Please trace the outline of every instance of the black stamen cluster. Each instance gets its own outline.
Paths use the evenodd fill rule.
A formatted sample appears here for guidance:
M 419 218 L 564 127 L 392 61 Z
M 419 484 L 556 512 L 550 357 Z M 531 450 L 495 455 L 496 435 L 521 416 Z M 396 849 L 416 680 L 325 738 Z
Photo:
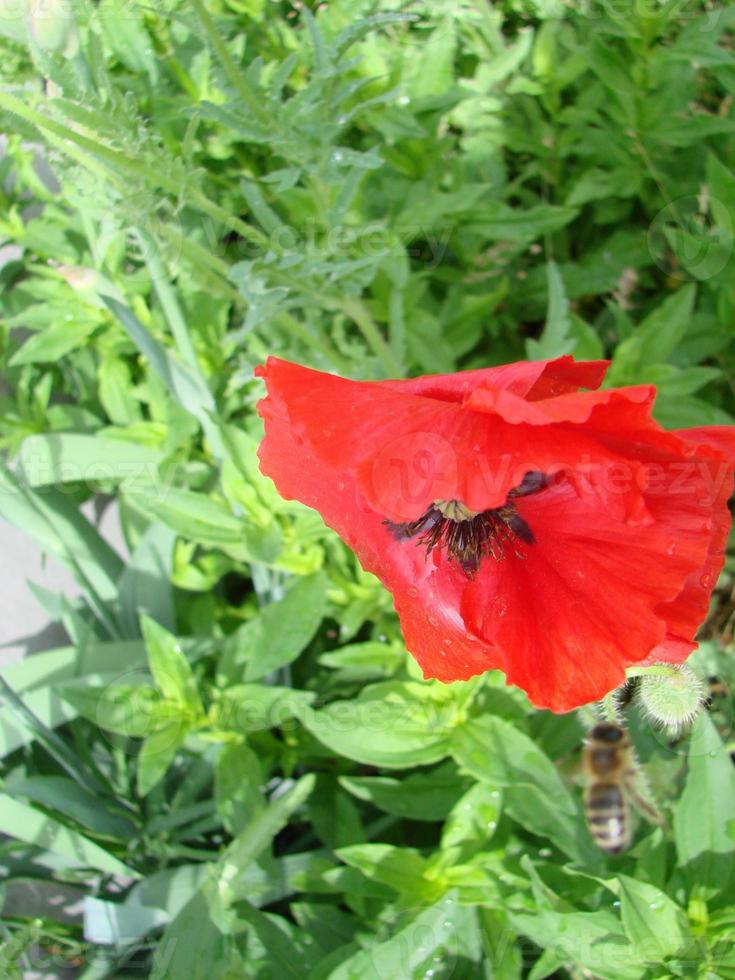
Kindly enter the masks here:
M 543 473 L 529 472 L 519 486 L 510 491 L 507 502 L 502 507 L 488 510 L 463 520 L 450 519 L 433 504 L 415 521 L 401 523 L 385 522 L 397 539 L 402 540 L 418 537 L 418 544 L 425 546 L 427 557 L 435 547 L 445 551 L 449 561 L 456 560 L 466 575 L 473 579 L 484 557 L 491 557 L 497 561 L 504 560 L 508 548 L 517 557 L 522 559 L 525 555 L 519 548 L 519 540 L 533 546 L 535 537 L 527 522 L 521 517 L 511 499 L 539 492 L 547 486 L 549 481 Z

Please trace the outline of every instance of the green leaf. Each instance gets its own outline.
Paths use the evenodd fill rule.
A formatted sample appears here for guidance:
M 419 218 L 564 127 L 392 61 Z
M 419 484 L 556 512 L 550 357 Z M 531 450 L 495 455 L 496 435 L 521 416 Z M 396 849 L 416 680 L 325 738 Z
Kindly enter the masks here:
M 175 352 L 163 347 L 143 325 L 131 310 L 113 297 L 102 295 L 101 299 L 120 322 L 131 340 L 148 361 L 181 407 L 194 416 L 202 427 L 214 452 L 219 454 L 221 450 L 219 431 L 212 418 L 216 411 L 216 406 L 211 392 L 198 371 L 181 362 Z
M 411 820 L 428 821 L 440 821 L 445 819 L 467 785 L 467 781 L 456 773 L 452 765 L 439 767 L 428 773 L 414 773 L 402 780 L 386 777 L 340 777 L 340 782 L 350 793 L 388 813 Z
M 583 173 L 573 186 L 564 203 L 568 206 L 577 207 L 598 200 L 604 200 L 611 197 L 631 197 L 638 193 L 641 178 L 639 172 L 632 168 L 628 169 L 617 168 L 613 170 L 605 170 L 594 168 Z
M 568 300 L 566 296 L 564 284 L 556 264 L 552 261 L 547 264 L 548 296 L 548 304 L 546 320 L 542 334 L 538 340 L 530 339 L 526 340 L 526 351 L 529 359 L 549 359 L 572 352 L 576 343 L 569 337 L 571 325 Z
M 480 848 L 496 830 L 502 810 L 503 797 L 502 791 L 485 782 L 479 782 L 473 786 L 456 802 L 443 827 L 441 842 L 442 848 L 449 848 L 461 845 L 469 845 L 474 848 Z
M 212 920 L 206 898 L 200 890 L 189 901 L 164 932 L 157 947 L 151 974 L 151 980 L 225 980 L 230 960 L 230 949 L 229 940 L 218 928 Z
M 217 810 L 224 825 L 231 834 L 236 835 L 243 831 L 255 813 L 263 809 L 266 803 L 260 788 L 264 781 L 262 763 L 254 751 L 246 743 L 231 743 L 224 745 L 217 759 L 215 767 L 215 787 L 214 794 Z
M 320 655 L 319 663 L 325 666 L 338 669 L 344 679 L 352 679 L 365 682 L 382 679 L 388 674 L 393 673 L 405 663 L 405 651 L 400 645 L 374 642 L 365 642 L 347 645 Z
M 210 545 L 226 545 L 234 543 L 243 538 L 245 531 L 245 524 L 231 513 L 228 508 L 203 493 L 175 488 L 160 488 L 157 499 L 135 500 L 138 504 L 159 518 L 165 524 L 184 538 Z
M 176 637 L 170 633 L 148 616 L 142 616 L 141 625 L 148 656 L 150 669 L 156 684 L 164 698 L 187 709 L 195 716 L 202 715 L 204 711 L 197 687 L 197 683 L 188 660 L 184 654 Z
M 323 618 L 326 605 L 326 579 L 322 573 L 295 581 L 282 599 L 266 606 L 257 617 L 244 625 L 229 641 L 218 672 L 219 683 L 234 682 L 243 676 L 248 681 L 257 680 L 294 661 L 314 636 Z
M 112 601 L 117 591 L 116 582 L 122 569 L 121 559 L 114 550 L 62 492 L 55 489 L 45 491 L 42 495 L 25 486 L 6 468 L 0 466 L 0 516 L 34 538 L 40 547 L 51 552 L 68 566 L 100 612 L 105 601 Z M 106 620 L 112 621 L 108 610 Z
M 691 283 L 683 286 L 665 300 L 641 322 L 632 336 L 620 343 L 616 350 L 606 382 L 607 386 L 638 383 L 645 380 L 649 366 L 666 362 L 675 350 L 686 331 L 692 316 L 697 287 Z
M 213 716 L 213 723 L 223 730 L 245 733 L 270 729 L 274 727 L 282 727 L 292 718 L 299 719 L 315 697 L 315 693 L 283 687 L 254 684 L 242 684 L 232 686 L 223 691 Z
M 142 684 L 112 684 L 101 686 L 92 685 L 88 677 L 82 681 L 63 683 L 57 687 L 58 693 L 84 717 L 100 728 L 126 737 L 143 738 L 151 734 L 156 726 L 156 712 L 161 704 L 160 694 L 155 688 Z
M 234 902 L 248 895 L 248 882 L 242 878 L 243 873 L 260 855 L 268 846 L 277 833 L 285 826 L 292 815 L 305 802 L 315 785 L 315 776 L 308 773 L 264 809 L 255 814 L 235 840 L 224 850 L 217 863 L 217 872 L 209 891 L 210 906 L 214 911 L 217 920 L 224 926 L 230 919 L 230 910 Z
M 8 362 L 14 367 L 27 364 L 55 362 L 84 344 L 89 336 L 99 325 L 98 321 L 78 318 L 70 322 L 60 322 L 52 325 L 30 337 Z
M 175 628 L 174 596 L 171 584 L 173 553 L 175 542 L 175 534 L 161 523 L 155 521 L 144 531 L 119 581 L 119 591 L 120 621 L 127 635 L 137 635 L 139 631 L 139 617 L 142 612 L 167 629 Z
M 710 425 L 722 425 L 729 426 L 735 424 L 735 417 L 727 412 L 698 397 L 682 395 L 671 395 L 664 393 L 657 398 L 654 408 L 654 417 L 661 424 L 668 428 L 686 428 Z
M 329 952 L 353 941 L 358 922 L 356 917 L 332 905 L 321 902 L 292 902 L 289 909 L 300 926 L 312 936 L 322 951 Z
M 685 913 L 671 898 L 654 886 L 620 874 L 616 880 L 621 904 L 621 918 L 626 934 L 636 950 L 654 965 L 658 965 L 664 958 L 686 949 L 691 942 L 691 938 Z
M 687 779 L 674 813 L 674 832 L 678 866 L 683 868 L 691 887 L 710 895 L 725 891 L 732 880 L 735 857 L 735 769 L 711 719 L 704 711 L 698 718 L 692 731 L 689 748 Z
M 360 871 L 366 876 L 388 886 L 398 892 L 415 899 L 427 892 L 432 886 L 424 877 L 428 862 L 418 851 L 412 848 L 376 843 L 367 843 L 341 848 L 335 853 L 341 860 Z
M 19 457 L 29 486 L 46 486 L 57 483 L 110 481 L 131 489 L 142 480 L 148 485 L 156 481 L 158 468 L 164 457 L 162 453 L 145 446 L 121 440 L 70 433 L 28 436 L 23 442 Z
M 586 968 L 591 974 L 604 980 L 644 980 L 648 976 L 644 961 L 640 959 L 623 931 L 617 918 L 609 911 L 580 912 L 576 911 L 563 913 L 544 908 L 544 911 L 524 912 L 511 911 L 509 918 L 515 927 L 545 951 L 552 963 L 575 962 Z M 535 976 L 539 978 L 547 974 L 536 972 Z
M 135 396 L 130 366 L 126 361 L 113 356 L 103 357 L 98 369 L 98 392 L 100 400 L 112 423 L 119 426 L 125 426 L 142 420 L 141 402 Z
M 56 691 L 49 687 L 42 687 L 24 695 L 23 700 L 28 709 L 48 728 L 53 729 L 76 717 L 77 710 L 61 698 Z M 0 758 L 4 757 L 22 746 L 31 744 L 35 739 L 35 732 L 24 724 L 6 709 L 0 711 Z
M 137 759 L 137 791 L 142 796 L 146 796 L 162 779 L 172 763 L 188 732 L 187 718 L 175 718 L 159 726 L 156 731 L 146 737 Z
M 262 912 L 246 901 L 242 900 L 237 903 L 237 915 L 240 920 L 247 923 L 254 931 L 269 954 L 268 961 L 275 977 L 302 980 L 320 957 L 319 951 L 308 936 L 281 917 Z
M 0 793 L 0 831 L 16 839 L 52 852 L 62 858 L 69 868 L 92 868 L 108 874 L 136 878 L 140 875 L 96 843 L 31 806 L 16 800 L 4 793 Z
M 325 745 L 335 753 L 365 764 L 396 768 L 434 763 L 445 757 L 449 751 L 449 737 L 454 721 L 453 705 L 436 689 L 409 683 L 388 682 L 374 685 L 362 692 L 357 700 L 334 702 L 318 712 L 309 713 L 304 719 L 305 726 Z
M 620 95 L 621 99 L 630 104 L 634 104 L 637 93 L 635 82 L 631 75 L 630 66 L 618 51 L 600 38 L 596 37 L 586 49 L 586 56 L 592 69 L 606 88 Z
M 208 414 L 215 411 L 214 397 L 196 372 L 179 360 L 175 354 L 158 343 L 130 309 L 111 296 L 102 295 L 102 299 L 121 324 L 135 345 L 146 358 L 174 397 L 185 410 L 195 415 L 202 424 L 206 431 L 211 428 Z
M 597 855 L 581 821 L 579 809 L 552 762 L 529 737 L 504 720 L 486 716 L 481 718 L 473 718 L 456 729 L 452 736 L 452 753 L 458 764 L 478 779 L 489 784 L 494 788 L 504 787 L 504 812 L 533 833 L 545 837 L 574 859 L 595 862 Z
M 562 228 L 573 221 L 578 213 L 578 209 L 554 205 L 540 205 L 526 209 L 514 209 L 502 204 L 496 204 L 486 209 L 477 209 L 471 220 L 465 227 L 492 240 L 509 241 L 521 246 L 529 243 L 545 234 Z
M 9 781 L 5 788 L 12 789 L 14 797 L 22 796 L 47 808 L 53 809 L 70 818 L 90 832 L 101 836 L 115 838 L 125 841 L 136 835 L 137 829 L 132 821 L 122 814 L 119 807 L 112 808 L 108 799 L 102 799 L 65 776 L 38 775 Z
M 10 685 L 19 693 L 41 688 L 65 680 L 69 680 L 89 674 L 113 674 L 122 665 L 131 670 L 145 665 L 147 661 L 145 648 L 142 641 L 119 641 L 104 643 L 91 641 L 78 647 L 67 646 L 41 652 L 4 668 L 3 675 Z
M 434 970 L 438 976 L 461 976 L 459 972 L 467 961 L 479 962 L 482 956 L 474 911 L 459 905 L 453 892 L 448 894 L 395 931 L 390 938 L 376 942 L 345 960 L 329 976 L 329 980 L 384 980 L 389 977 L 425 977 L 428 970 Z
M 321 775 L 318 779 L 314 790 L 309 799 L 309 814 L 314 831 L 324 845 L 333 850 L 350 845 L 364 842 L 366 838 L 358 810 L 353 801 L 334 778 L 326 775 Z
M 131 72 L 148 75 L 151 84 L 155 85 L 158 80 L 158 65 L 155 53 L 151 46 L 151 41 L 142 12 L 135 10 L 120 9 L 114 0 L 101 0 L 97 7 L 97 18 L 106 42 L 112 49 L 117 57 Z
M 596 360 L 605 358 L 604 346 L 596 330 L 578 315 L 571 313 L 570 318 L 569 336 L 574 345 L 573 352 L 576 359 Z
M 735 198 L 735 178 L 731 168 L 724 165 L 711 151 L 707 157 L 706 169 L 708 186 L 711 196 L 710 205 L 714 219 L 718 227 L 731 239 L 735 233 L 735 228 L 733 224 L 732 203 Z

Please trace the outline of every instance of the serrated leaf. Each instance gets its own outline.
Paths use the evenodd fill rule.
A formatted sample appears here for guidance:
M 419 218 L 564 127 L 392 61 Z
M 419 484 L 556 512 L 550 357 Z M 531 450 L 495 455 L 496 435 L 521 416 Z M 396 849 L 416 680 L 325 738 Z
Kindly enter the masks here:
M 570 338 L 571 321 L 568 302 L 563 281 L 556 263 L 552 262 L 547 263 L 548 305 L 545 325 L 539 340 L 532 339 L 526 340 L 526 349 L 529 359 L 550 359 L 571 352 L 575 347 L 575 341 Z

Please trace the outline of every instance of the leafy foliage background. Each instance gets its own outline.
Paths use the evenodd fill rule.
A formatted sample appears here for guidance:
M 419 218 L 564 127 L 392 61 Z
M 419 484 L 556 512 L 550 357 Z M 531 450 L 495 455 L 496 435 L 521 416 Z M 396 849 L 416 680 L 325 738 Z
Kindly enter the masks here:
M 735 8 L 681 0 L 570 4 L 549 0 L 324 3 L 316 10 L 271 0 L 17 1 L 0 12 L 1 113 L 7 137 L 1 164 L 0 244 L 16 247 L 3 267 L 0 514 L 72 570 L 84 594 L 79 601 L 34 590 L 41 605 L 68 631 L 69 645 L 31 657 L 4 672 L 0 740 L 4 765 L 0 815 L 5 975 L 18 977 L 29 956 L 93 977 L 351 979 L 735 976 L 735 790 L 730 693 L 718 695 L 688 738 L 672 744 L 630 709 L 628 721 L 667 827 L 639 826 L 634 847 L 621 858 L 603 859 L 585 832 L 576 773 L 586 718 L 536 712 L 495 674 L 448 686 L 422 681 L 402 644 L 390 599 L 312 511 L 281 499 L 257 470 L 254 365 L 271 353 L 360 379 L 448 371 L 570 352 L 581 358 L 612 357 L 610 384 L 657 383 L 659 420 L 666 425 L 732 424 L 735 413 L 735 70 L 731 59 Z M 693 664 L 701 674 L 734 683 L 731 556 Z M 120 557 L 79 507 L 113 497 L 128 550 Z M 30 883 L 39 896 L 83 898 L 83 925 L 47 901 L 27 915 L 17 900 Z

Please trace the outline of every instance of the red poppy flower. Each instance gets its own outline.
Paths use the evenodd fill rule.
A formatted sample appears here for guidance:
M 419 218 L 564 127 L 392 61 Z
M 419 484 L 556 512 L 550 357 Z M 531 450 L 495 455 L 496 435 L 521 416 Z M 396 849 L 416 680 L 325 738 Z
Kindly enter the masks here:
M 603 696 L 624 681 L 626 666 L 647 662 L 682 662 L 695 646 L 694 637 L 708 610 L 709 597 L 723 563 L 735 462 L 735 427 L 717 427 L 667 432 L 650 417 L 656 390 L 650 385 L 597 391 L 609 363 L 576 361 L 568 357 L 404 381 L 354 382 L 271 357 L 256 373 L 265 379 L 268 395 L 258 406 L 266 427 L 260 454 L 261 467 L 285 497 L 313 506 L 392 593 L 407 646 L 428 677 L 451 682 L 497 667 L 538 706 L 563 712 Z

